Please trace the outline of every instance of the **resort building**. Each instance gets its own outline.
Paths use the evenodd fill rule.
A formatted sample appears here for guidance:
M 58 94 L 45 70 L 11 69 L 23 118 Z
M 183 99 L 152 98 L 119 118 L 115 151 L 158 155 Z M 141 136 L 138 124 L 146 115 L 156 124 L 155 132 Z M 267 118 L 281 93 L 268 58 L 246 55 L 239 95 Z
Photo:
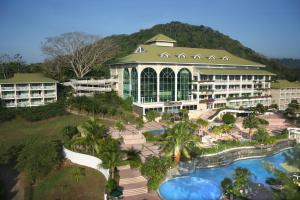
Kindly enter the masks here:
M 190 111 L 190 117 L 197 117 L 203 110 L 210 109 L 217 109 L 227 106 L 232 108 L 247 107 L 254 106 L 259 103 L 267 106 L 271 104 L 270 83 L 272 73 L 262 70 L 265 66 L 261 64 L 238 57 L 224 50 L 207 49 L 180 47 L 175 47 L 176 41 L 164 35 L 160 34 L 146 41 L 146 44 L 139 45 L 133 53 L 125 57 L 118 59 L 115 63 L 111 65 L 111 75 L 118 77 L 118 82 L 116 87 L 119 95 L 125 98 L 131 96 L 134 102 L 135 110 L 140 114 L 144 114 L 150 110 L 156 110 L 160 112 L 177 112 L 181 109 L 186 109 Z
M 272 82 L 271 85 L 272 104 L 277 104 L 279 109 L 279 110 L 283 110 L 287 109 L 289 102 L 290 104 L 292 100 L 297 100 L 298 103 L 300 103 L 300 83 L 298 82 L 290 82 L 286 80 L 277 80 L 276 82 Z
M 109 92 L 113 90 L 117 90 L 117 88 L 116 88 L 118 80 L 116 76 L 115 76 L 108 79 L 96 79 L 90 78 L 92 79 L 86 79 L 82 80 L 72 79 L 68 82 L 65 82 L 64 85 L 67 86 L 71 86 L 73 90 L 73 95 L 76 96 L 93 96 L 93 95 L 98 93 Z
M 57 81 L 50 78 L 45 77 L 41 74 L 37 73 L 16 73 L 12 78 L 4 79 L 0 79 L 0 98 L 2 102 L 5 107 L 27 107 L 45 105 L 46 103 L 55 102 L 57 99 Z

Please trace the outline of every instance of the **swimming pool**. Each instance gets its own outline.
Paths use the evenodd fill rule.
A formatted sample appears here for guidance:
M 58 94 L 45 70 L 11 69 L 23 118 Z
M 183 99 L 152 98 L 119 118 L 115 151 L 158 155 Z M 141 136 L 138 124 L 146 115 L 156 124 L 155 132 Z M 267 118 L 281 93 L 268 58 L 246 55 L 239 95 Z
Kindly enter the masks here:
M 159 191 L 162 198 L 166 200 L 218 200 L 222 193 L 221 186 L 221 182 L 226 176 L 231 178 L 236 168 L 241 167 L 246 168 L 250 170 L 252 174 L 251 179 L 258 183 L 265 184 L 266 179 L 273 176 L 273 174 L 266 170 L 264 166 L 264 162 L 272 162 L 277 169 L 284 170 L 284 169 L 281 165 L 285 160 L 283 153 L 291 150 L 286 150 L 272 156 L 259 159 L 255 159 L 241 160 L 225 166 L 212 168 L 202 169 L 197 170 L 184 176 L 179 177 L 171 179 L 161 184 Z
M 165 129 L 163 128 L 159 129 L 155 129 L 147 132 L 151 133 L 151 134 L 156 136 L 161 135 L 165 133 Z

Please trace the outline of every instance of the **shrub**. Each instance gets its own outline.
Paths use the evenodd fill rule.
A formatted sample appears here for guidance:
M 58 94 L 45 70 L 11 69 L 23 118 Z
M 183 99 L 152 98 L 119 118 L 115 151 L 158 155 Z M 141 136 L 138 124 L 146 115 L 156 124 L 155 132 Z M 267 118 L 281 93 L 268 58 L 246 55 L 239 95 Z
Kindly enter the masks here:
M 156 190 L 159 186 L 162 180 L 163 181 L 166 176 L 168 170 L 173 164 L 171 158 L 163 157 L 158 157 L 152 156 L 147 158 L 141 169 L 142 174 L 148 177 L 148 188 L 151 190 Z
M 149 111 L 146 113 L 146 117 L 147 121 L 149 121 L 150 122 L 155 120 L 156 118 L 160 116 L 160 115 L 157 111 L 151 110 L 153 111 Z
M 18 110 L 18 114 L 23 118 L 28 121 L 38 121 L 48 119 L 53 117 L 60 116 L 67 114 L 67 113 L 63 104 L 58 102 L 54 103 L 48 104 L 47 105 L 34 107 L 26 108 L 19 108 Z
M 62 133 L 63 141 L 66 142 L 70 141 L 73 137 L 74 136 L 78 133 L 78 130 L 76 126 L 65 126 L 63 129 Z
M 236 120 L 234 116 L 235 115 L 229 114 L 231 113 L 227 113 L 223 115 L 222 119 L 225 124 L 234 124 Z
M 148 132 L 144 132 L 143 135 L 145 136 L 146 140 L 146 141 L 151 142 L 161 141 L 159 140 L 161 139 L 160 136 L 156 135 L 158 136 L 156 136 Z
M 3 122 L 12 120 L 16 118 L 16 111 L 14 109 L 0 108 L 0 123 Z
M 106 184 L 105 189 L 106 187 L 106 192 L 110 193 L 114 190 L 117 189 L 117 185 L 118 187 L 116 180 L 115 180 L 111 178 L 109 178 Z
M 59 162 L 60 158 L 60 150 L 58 144 L 54 142 L 41 137 L 31 137 L 26 143 L 24 147 L 21 151 L 17 159 L 17 164 L 16 166 L 19 171 L 25 171 L 31 181 L 34 182 L 35 180 L 44 176 Z

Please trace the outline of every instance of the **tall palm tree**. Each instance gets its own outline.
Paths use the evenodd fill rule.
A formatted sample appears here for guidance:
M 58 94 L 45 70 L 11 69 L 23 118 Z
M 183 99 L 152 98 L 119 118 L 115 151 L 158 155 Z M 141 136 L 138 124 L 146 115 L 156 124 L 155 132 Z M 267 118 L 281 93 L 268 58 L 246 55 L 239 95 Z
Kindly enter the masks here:
M 250 139 L 250 143 L 251 141 L 252 129 L 257 128 L 258 128 L 259 124 L 259 120 L 254 114 L 250 114 L 248 117 L 244 118 L 243 123 L 243 127 L 246 128 L 244 129 L 249 128 L 249 132 L 248 133 Z
M 103 152 L 101 156 L 102 162 L 102 164 L 100 164 L 102 167 L 110 170 L 110 174 L 112 179 L 116 178 L 115 177 L 115 174 L 117 166 L 118 166 L 122 163 L 122 159 L 121 152 L 119 151 L 106 151 L 108 152 Z
M 168 134 L 165 139 L 165 150 L 167 154 L 172 155 L 174 156 L 177 163 L 180 161 L 181 156 L 182 152 L 186 158 L 190 159 L 189 148 L 191 146 L 199 143 L 199 138 L 195 135 L 192 134 L 189 125 L 189 123 L 183 122 L 177 124 L 172 128 L 168 131 Z

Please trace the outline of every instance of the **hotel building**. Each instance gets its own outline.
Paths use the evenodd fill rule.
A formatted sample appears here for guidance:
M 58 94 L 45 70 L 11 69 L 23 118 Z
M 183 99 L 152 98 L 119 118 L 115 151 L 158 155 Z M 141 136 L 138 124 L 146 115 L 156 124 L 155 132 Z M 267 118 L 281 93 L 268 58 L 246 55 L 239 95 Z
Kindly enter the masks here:
M 139 45 L 133 53 L 125 57 L 118 59 L 115 63 L 111 65 L 111 75 L 118 77 L 118 82 L 115 86 L 114 90 L 118 91 L 119 95 L 125 98 L 131 96 L 133 100 L 135 109 L 140 114 L 144 114 L 150 110 L 156 110 L 160 112 L 177 112 L 181 109 L 186 109 L 190 111 L 190 116 L 197 116 L 203 111 L 207 109 L 217 109 L 227 106 L 232 108 L 247 107 L 252 107 L 259 103 L 267 106 L 271 104 L 270 85 L 271 76 L 275 74 L 263 70 L 264 65 L 238 57 L 224 50 L 207 49 L 180 47 L 175 47 L 176 41 L 164 35 L 160 34 L 145 42 L 147 44 Z
M 277 80 L 276 82 L 272 82 L 271 85 L 272 104 L 277 104 L 279 110 L 283 110 L 287 109 L 289 102 L 290 104 L 292 100 L 297 100 L 298 103 L 300 103 L 300 83 L 298 82 L 290 82 L 286 80 Z
M 5 107 L 27 107 L 44 105 L 47 103 L 55 102 L 57 99 L 57 81 L 50 78 L 45 77 L 41 74 L 35 73 L 16 73 L 12 78 L 4 79 L 0 79 L 0 98 L 2 102 Z

